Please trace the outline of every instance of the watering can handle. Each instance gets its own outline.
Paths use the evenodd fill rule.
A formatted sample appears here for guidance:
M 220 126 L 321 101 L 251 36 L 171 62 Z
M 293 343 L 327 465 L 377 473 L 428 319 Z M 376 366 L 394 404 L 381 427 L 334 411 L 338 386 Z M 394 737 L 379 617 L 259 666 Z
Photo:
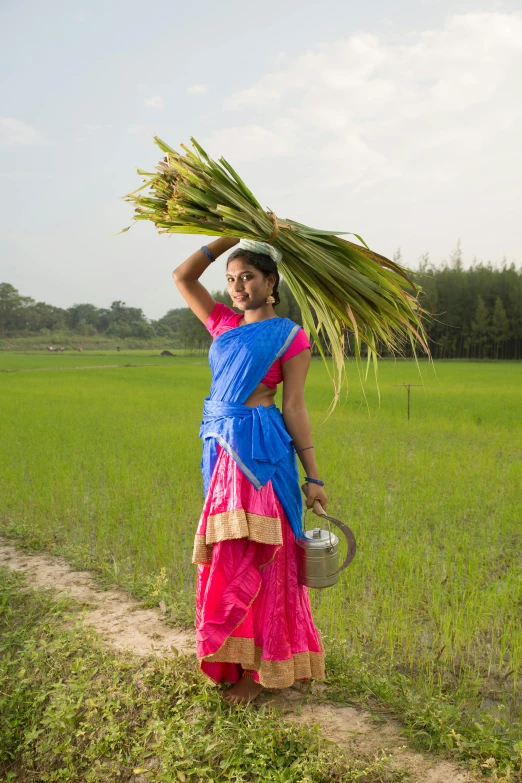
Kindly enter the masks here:
M 313 509 L 315 514 L 322 516 L 326 516 L 326 512 L 323 508 L 319 500 L 315 500 L 313 504 Z
M 342 565 L 329 576 L 332 576 L 344 570 L 352 561 L 356 553 L 356 543 L 354 535 L 350 528 L 342 522 L 334 518 L 327 515 L 321 504 L 318 500 L 315 500 L 313 506 L 314 513 L 327 519 L 341 529 L 345 537 L 347 544 L 347 555 Z

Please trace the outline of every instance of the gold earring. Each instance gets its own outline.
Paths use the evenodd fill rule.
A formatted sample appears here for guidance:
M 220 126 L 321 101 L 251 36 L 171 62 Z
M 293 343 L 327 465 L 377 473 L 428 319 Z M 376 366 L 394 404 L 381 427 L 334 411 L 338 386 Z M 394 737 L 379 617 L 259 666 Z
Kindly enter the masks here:
M 270 292 L 265 301 L 266 304 L 274 304 L 276 301 L 274 297 L 272 296 L 272 292 Z

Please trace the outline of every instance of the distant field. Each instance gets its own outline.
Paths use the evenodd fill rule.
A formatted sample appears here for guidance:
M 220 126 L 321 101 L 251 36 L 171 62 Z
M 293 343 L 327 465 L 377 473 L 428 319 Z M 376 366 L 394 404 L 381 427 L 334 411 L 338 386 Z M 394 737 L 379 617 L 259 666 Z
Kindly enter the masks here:
M 107 366 L 132 364 L 165 366 L 184 358 L 189 361 L 195 361 L 199 358 L 192 354 L 188 354 L 182 349 L 172 350 L 174 357 L 162 357 L 159 350 L 144 349 L 146 350 L 123 350 L 119 352 L 112 350 L 97 350 L 78 352 L 69 350 L 62 352 L 49 352 L 45 350 L 22 352 L 24 353 L 0 351 L 0 371 L 8 371 L 38 369 L 71 369 L 95 366 Z M 206 362 L 206 354 L 202 359 Z
M 350 388 L 348 397 L 323 424 L 331 393 L 322 362 L 313 360 L 306 388 L 319 466 L 330 497 L 330 511 L 349 523 L 358 539 L 358 555 L 335 588 L 312 592 L 315 619 L 327 639 L 344 639 L 352 650 L 384 651 L 395 666 L 423 684 L 447 681 L 449 698 L 475 693 L 482 708 L 493 709 L 503 700 L 511 722 L 519 721 L 522 660 L 522 535 L 521 512 L 522 421 L 521 416 L 522 362 L 438 362 L 434 368 L 421 361 L 422 381 L 414 362 L 380 362 L 380 409 L 371 377 L 366 388 L 371 416 L 366 409 L 354 364 L 349 365 Z M 153 351 L 108 352 L 0 354 L 0 374 L 1 437 L 0 519 L 6 531 L 38 544 L 56 544 L 82 557 L 86 564 L 105 563 L 115 578 L 138 592 L 165 567 L 169 594 L 183 597 L 191 605 L 195 568 L 190 564 L 193 538 L 202 503 L 198 428 L 211 377 L 204 357 L 161 358 Z M 406 390 L 394 384 L 424 383 L 412 389 L 411 421 L 406 420 Z M 60 367 L 64 372 L 43 372 Z

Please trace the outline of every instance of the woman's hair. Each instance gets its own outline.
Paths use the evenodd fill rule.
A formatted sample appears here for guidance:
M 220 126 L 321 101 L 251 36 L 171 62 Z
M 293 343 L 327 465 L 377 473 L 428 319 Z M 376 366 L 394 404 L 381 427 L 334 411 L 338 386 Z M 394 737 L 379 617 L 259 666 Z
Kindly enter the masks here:
M 254 267 L 259 271 L 267 278 L 272 274 L 275 278 L 275 282 L 272 294 L 275 300 L 274 307 L 281 302 L 278 290 L 280 280 L 280 276 L 275 262 L 270 255 L 262 253 L 256 253 L 242 248 L 238 248 L 229 255 L 227 261 L 227 265 L 232 260 L 239 258 L 243 258 L 246 263 Z

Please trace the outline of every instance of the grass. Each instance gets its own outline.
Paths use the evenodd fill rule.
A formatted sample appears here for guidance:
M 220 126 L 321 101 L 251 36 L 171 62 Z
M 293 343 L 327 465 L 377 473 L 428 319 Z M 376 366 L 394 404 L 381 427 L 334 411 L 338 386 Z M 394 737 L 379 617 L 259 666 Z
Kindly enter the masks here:
M 353 760 L 332 751 L 314 728 L 296 727 L 281 720 L 276 710 L 234 707 L 227 705 L 198 668 L 194 656 L 149 657 L 142 659 L 115 652 L 102 644 L 94 631 L 82 625 L 80 604 L 62 599 L 53 604 L 49 592 L 26 590 L 22 578 L 0 568 L 0 779 L 13 783 L 82 781 L 96 783 L 120 781 L 171 783 L 211 783 L 219 781 L 272 781 L 276 783 L 320 783 L 331 780 L 347 783 L 374 783 L 403 780 L 401 772 L 389 770 L 386 756 Z
M 0 372 L 10 372 L 36 370 L 77 369 L 81 368 L 143 365 L 168 366 L 173 363 L 183 361 L 190 363 L 197 361 L 206 361 L 206 356 L 198 357 L 188 353 L 183 349 L 169 349 L 174 356 L 161 356 L 161 350 L 144 349 L 140 350 L 85 350 L 80 353 L 76 351 L 60 352 L 35 351 L 17 352 L 0 351 Z
M 358 555 L 335 588 L 311 592 L 315 618 L 328 648 L 331 694 L 337 699 L 377 699 L 402 718 L 421 746 L 450 749 L 457 755 L 481 763 L 491 756 L 503 767 L 520 763 L 522 635 L 521 530 L 519 512 L 521 476 L 520 400 L 521 362 L 437 362 L 436 370 L 421 361 L 422 382 L 413 362 L 380 362 L 381 408 L 371 379 L 366 388 L 370 417 L 352 363 L 347 371 L 352 380 L 347 400 L 324 422 L 331 392 L 320 361 L 313 361 L 307 385 L 307 398 L 320 470 L 327 483 L 331 513 L 348 522 L 357 537 Z M 194 567 L 190 563 L 194 532 L 203 499 L 199 465 L 201 445 L 196 435 L 210 378 L 204 357 L 177 357 L 160 366 L 2 374 L 0 397 L 3 430 L 0 523 L 4 532 L 28 544 L 66 554 L 77 566 L 94 568 L 103 579 L 119 583 L 144 599 L 167 602 L 172 622 L 193 622 Z M 0 355 L 4 370 L 40 368 L 42 360 L 67 362 L 71 356 L 15 355 Z M 147 352 L 117 357 L 125 364 L 149 363 Z M 425 383 L 412 389 L 411 421 L 407 422 L 405 383 Z M 95 357 L 82 356 L 91 366 Z

